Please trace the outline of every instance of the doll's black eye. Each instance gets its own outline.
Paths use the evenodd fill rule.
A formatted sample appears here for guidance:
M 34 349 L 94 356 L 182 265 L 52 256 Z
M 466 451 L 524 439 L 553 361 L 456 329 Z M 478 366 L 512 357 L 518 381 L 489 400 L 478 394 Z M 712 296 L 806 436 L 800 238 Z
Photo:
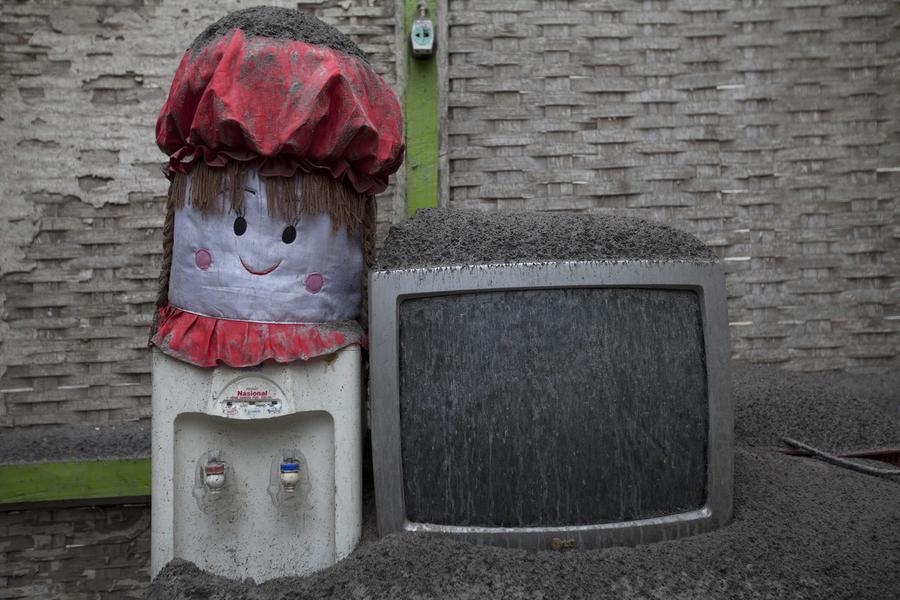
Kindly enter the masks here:
M 239 216 L 235 219 L 233 227 L 235 235 L 240 236 L 245 233 L 247 228 L 247 223 L 243 216 Z
M 283 231 L 282 236 L 282 240 L 285 244 L 289 244 L 293 242 L 296 238 L 296 230 L 294 226 L 287 226 Z

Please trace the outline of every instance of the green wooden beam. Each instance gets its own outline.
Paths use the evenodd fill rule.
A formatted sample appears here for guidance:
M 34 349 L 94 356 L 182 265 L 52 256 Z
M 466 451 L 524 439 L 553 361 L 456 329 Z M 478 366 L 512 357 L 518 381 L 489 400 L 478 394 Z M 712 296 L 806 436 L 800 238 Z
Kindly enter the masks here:
M 417 59 L 412 56 L 410 43 L 411 25 L 417 13 L 418 0 L 404 0 L 405 38 L 407 73 L 404 101 L 406 144 L 406 202 L 408 215 L 412 216 L 417 209 L 438 206 L 439 189 L 438 185 L 439 145 L 438 71 L 436 54 L 426 58 Z M 428 0 L 428 18 L 436 22 L 437 0 Z
M 49 463 L 0 466 L 0 505 L 65 500 L 82 500 L 96 498 L 146 496 L 151 494 L 151 472 L 150 459 L 137 459 L 58 462 Z

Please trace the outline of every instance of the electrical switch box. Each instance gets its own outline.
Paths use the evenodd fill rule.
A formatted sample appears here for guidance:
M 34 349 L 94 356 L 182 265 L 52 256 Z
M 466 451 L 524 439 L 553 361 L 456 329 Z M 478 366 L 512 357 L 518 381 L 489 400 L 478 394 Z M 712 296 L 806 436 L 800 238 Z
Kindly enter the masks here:
M 414 57 L 426 57 L 430 56 L 434 53 L 435 37 L 434 25 L 431 20 L 423 16 L 419 16 L 412 22 L 411 33 L 411 37 L 412 53 Z

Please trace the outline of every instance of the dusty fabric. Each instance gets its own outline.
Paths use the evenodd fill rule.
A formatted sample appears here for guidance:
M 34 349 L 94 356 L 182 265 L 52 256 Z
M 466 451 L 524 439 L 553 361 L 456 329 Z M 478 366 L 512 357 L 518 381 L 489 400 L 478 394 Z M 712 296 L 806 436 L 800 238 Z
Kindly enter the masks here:
M 297 214 L 291 220 L 269 214 L 267 190 L 255 170 L 250 170 L 245 181 L 244 200 L 240 214 L 231 209 L 204 212 L 186 202 L 175 214 L 174 246 L 169 289 L 169 304 L 205 316 L 256 322 L 315 323 L 355 319 L 359 316 L 362 296 L 363 248 L 360 228 L 351 233 L 344 227 L 335 228 L 328 214 Z
M 385 189 L 389 177 L 402 163 L 404 144 L 400 104 L 389 86 L 369 65 L 363 53 L 347 36 L 309 14 L 284 8 L 255 7 L 230 13 L 206 29 L 185 52 L 156 123 L 157 144 L 169 157 L 170 187 L 160 291 L 151 342 L 170 355 L 201 366 L 248 366 L 270 358 L 284 362 L 325 354 L 354 343 L 363 344 L 365 269 L 371 258 L 375 217 L 371 196 Z
M 198 160 L 212 167 L 223 167 L 230 161 L 264 157 L 261 173 L 266 176 L 291 176 L 297 171 L 326 170 L 333 178 L 345 180 L 359 193 L 376 194 L 386 189 L 389 175 L 401 166 L 404 147 L 401 110 L 398 100 L 386 82 L 359 58 L 333 49 L 294 40 L 249 37 L 239 29 L 200 48 L 187 50 L 178 68 L 167 99 L 158 116 L 156 130 L 157 144 L 170 158 L 169 169 L 186 174 Z
M 233 367 L 255 366 L 269 359 L 282 363 L 308 359 L 332 353 L 354 344 L 365 347 L 367 340 L 361 326 L 355 321 L 349 321 L 314 324 L 257 323 L 212 318 L 194 314 L 169 306 L 159 310 L 158 328 L 151 341 L 162 351 L 177 359 L 202 367 L 215 367 L 223 364 Z

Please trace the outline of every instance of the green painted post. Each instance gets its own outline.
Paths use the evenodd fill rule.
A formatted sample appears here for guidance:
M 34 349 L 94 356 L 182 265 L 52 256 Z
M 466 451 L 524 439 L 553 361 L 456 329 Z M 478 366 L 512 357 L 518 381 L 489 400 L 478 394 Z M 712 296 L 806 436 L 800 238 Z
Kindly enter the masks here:
M 0 508 L 3 504 L 65 500 L 78 500 L 100 498 L 146 496 L 151 494 L 151 476 L 150 459 L 124 459 L 117 460 L 79 461 L 8 465 L 0 466 Z
M 438 69 L 436 53 L 426 58 L 413 58 L 410 41 L 412 23 L 417 14 L 418 0 L 405 0 L 404 13 L 406 35 L 405 39 L 407 74 L 404 102 L 406 142 L 406 200 L 408 216 L 412 216 L 418 208 L 438 207 L 439 187 L 438 179 L 439 147 Z M 437 0 L 428 0 L 428 18 L 436 22 Z

